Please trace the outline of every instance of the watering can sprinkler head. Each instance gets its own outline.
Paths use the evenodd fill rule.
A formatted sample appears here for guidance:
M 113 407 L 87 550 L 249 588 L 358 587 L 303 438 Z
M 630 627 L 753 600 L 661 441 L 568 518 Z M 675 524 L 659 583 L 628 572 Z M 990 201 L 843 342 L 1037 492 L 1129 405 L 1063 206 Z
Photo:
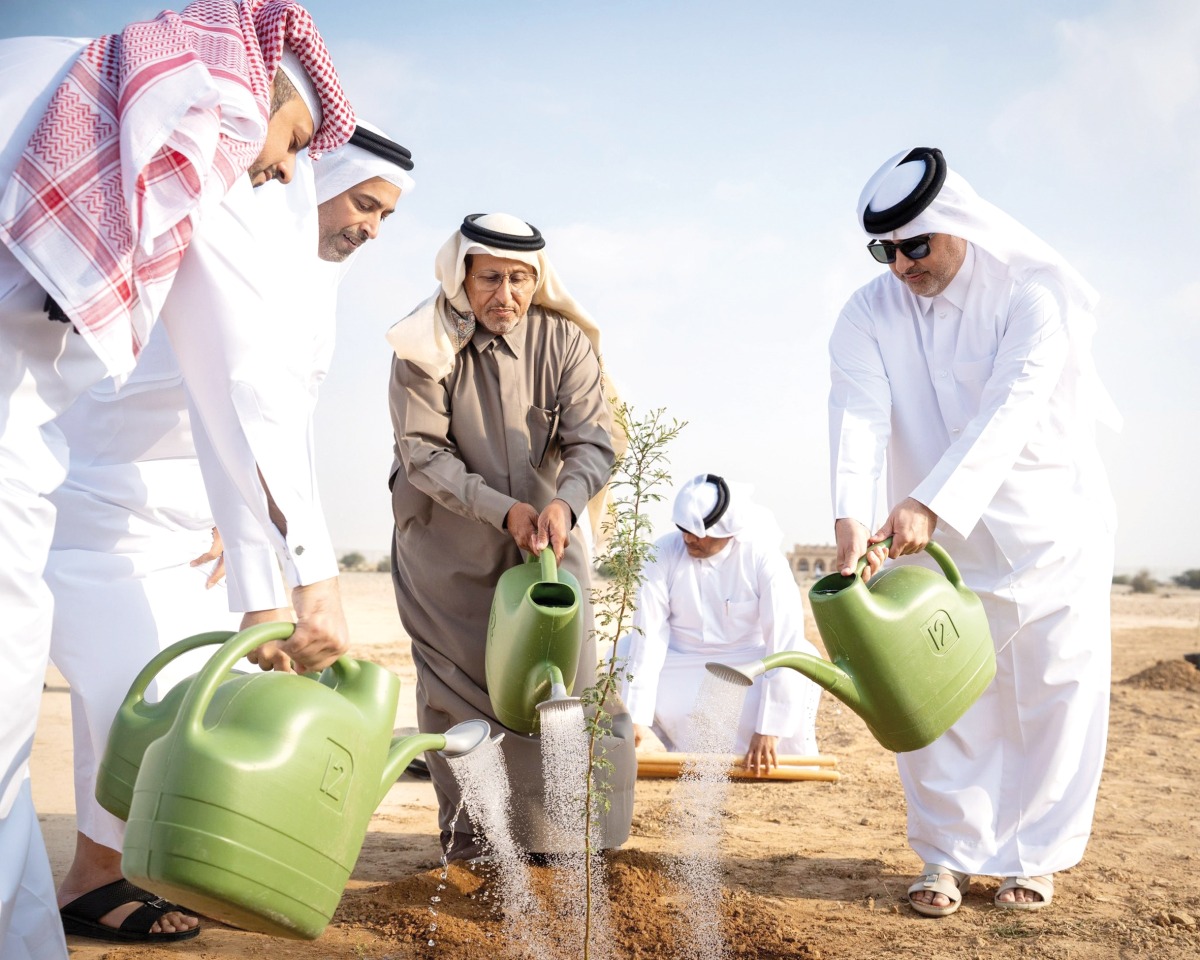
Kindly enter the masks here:
M 471 752 L 488 740 L 491 734 L 491 729 L 488 723 L 480 719 L 469 719 L 453 726 L 444 733 L 445 745 L 439 752 L 442 756 L 449 758 L 461 757 Z
M 563 713 L 583 704 L 581 698 L 569 696 L 565 686 L 561 681 L 561 674 L 559 674 L 560 679 L 556 680 L 552 683 L 551 694 L 549 699 L 536 704 L 536 709 L 541 716 L 552 710 L 557 713 Z
M 714 662 L 708 662 L 705 667 L 713 675 L 727 682 L 742 686 L 751 686 L 755 678 L 766 672 L 766 666 L 762 659 L 738 665 L 730 665 Z

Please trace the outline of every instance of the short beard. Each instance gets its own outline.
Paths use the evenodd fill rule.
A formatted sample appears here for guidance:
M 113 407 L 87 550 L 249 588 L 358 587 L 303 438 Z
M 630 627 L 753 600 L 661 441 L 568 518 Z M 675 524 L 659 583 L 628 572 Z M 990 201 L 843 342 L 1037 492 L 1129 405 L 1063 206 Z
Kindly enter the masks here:
M 318 257 L 323 261 L 340 263 L 345 261 L 354 251 L 349 251 L 343 252 L 338 246 L 336 241 L 339 234 L 321 239 L 319 243 Z
M 511 331 L 524 319 L 523 315 L 510 320 L 500 321 L 490 321 L 479 317 L 475 318 L 477 322 L 494 335 L 505 335 Z

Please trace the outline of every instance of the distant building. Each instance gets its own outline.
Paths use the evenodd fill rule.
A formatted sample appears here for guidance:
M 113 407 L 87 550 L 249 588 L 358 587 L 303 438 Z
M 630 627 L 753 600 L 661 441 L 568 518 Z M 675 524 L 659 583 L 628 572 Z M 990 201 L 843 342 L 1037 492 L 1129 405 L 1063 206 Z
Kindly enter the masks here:
M 797 545 L 787 553 L 787 558 L 797 584 L 824 576 L 834 568 L 836 557 L 836 547 L 832 545 Z

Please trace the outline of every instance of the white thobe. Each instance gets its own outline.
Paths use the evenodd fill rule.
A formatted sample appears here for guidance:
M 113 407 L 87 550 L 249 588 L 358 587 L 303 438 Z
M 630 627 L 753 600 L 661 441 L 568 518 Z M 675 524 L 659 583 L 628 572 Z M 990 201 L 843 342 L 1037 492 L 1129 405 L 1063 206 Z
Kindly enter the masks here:
M 634 724 L 651 727 L 668 749 L 687 749 L 688 724 L 706 675 L 706 662 L 746 663 L 783 650 L 820 655 L 804 635 L 802 597 L 785 558 L 777 549 L 735 537 L 715 556 L 698 560 L 688 556 L 681 534 L 674 531 L 656 542 L 654 559 L 646 568 L 631 632 L 621 646 L 632 679 L 624 683 L 623 696 Z M 754 733 L 778 737 L 777 753 L 811 755 L 817 752 L 814 723 L 821 688 L 791 669 L 781 668 L 768 672 L 749 689 L 739 720 L 735 751 L 746 752 Z
M 50 496 L 58 517 L 44 577 L 55 598 L 51 658 L 70 685 L 77 829 L 96 842 L 120 850 L 125 825 L 95 801 L 96 772 L 115 713 L 135 676 L 148 661 L 172 643 L 199 632 L 237 629 L 239 617 L 231 614 L 224 584 L 205 586 L 213 564 L 193 568 L 191 561 L 209 549 L 214 523 L 192 441 L 186 391 L 163 327 L 155 327 L 129 380 L 119 389 L 108 379 L 81 396 L 56 422 L 70 448 L 66 481 Z M 147 700 L 156 701 L 179 680 L 196 672 L 215 649 L 211 647 L 186 653 L 164 668 L 146 691 Z
M 1053 292 L 1035 277 L 1016 284 L 999 261 L 972 246 L 951 285 L 938 298 L 917 298 L 889 273 L 858 290 L 845 307 L 831 337 L 832 380 L 830 420 L 835 517 L 850 517 L 873 529 L 877 483 L 886 456 L 889 506 L 912 496 L 939 516 L 935 536 L 985 605 L 997 653 L 997 679 L 953 728 L 927 748 L 897 756 L 907 797 L 909 840 L 920 858 L 966 872 L 1006 876 L 1047 874 L 1078 863 L 1088 840 L 1105 749 L 1110 671 L 1109 599 L 1115 526 L 1113 502 L 1095 444 L 1094 397 L 1089 395 L 1090 345 L 1087 331 L 1068 328 Z M 933 563 L 924 555 L 899 562 Z
M 237 549 L 229 565 L 236 588 L 227 596 L 226 585 L 205 586 L 212 565 L 193 567 L 190 562 L 208 549 L 214 520 L 199 461 L 186 388 L 164 326 L 155 327 L 131 377 L 119 386 L 107 379 L 80 398 L 57 422 L 71 450 L 67 481 L 50 497 L 58 512 L 55 536 L 45 574 L 55 600 L 51 658 L 71 687 L 77 830 L 113 850 L 122 847 L 125 824 L 102 808 L 95 798 L 96 773 L 115 713 L 137 673 L 154 656 L 174 642 L 205 630 L 236 630 L 240 618 L 229 612 L 288 606 L 272 545 L 214 457 L 206 458 L 214 498 L 225 502 L 223 534 Z M 294 376 L 308 375 L 307 396 L 315 405 L 317 386 L 327 370 L 333 345 L 333 322 L 336 288 L 344 267 L 319 261 L 312 246 L 295 252 L 309 262 L 311 282 L 291 313 L 290 342 L 310 345 L 275 357 L 303 364 Z M 145 693 L 148 700 L 157 700 L 179 681 L 199 671 L 215 649 L 211 647 L 183 653 L 160 671 Z M 304 189 L 298 180 L 312 175 L 309 163 L 300 161 L 293 183 L 259 188 L 253 199 L 268 202 L 272 191 Z
M 65 478 L 66 446 L 53 420 L 105 376 L 104 366 L 71 326 L 47 319 L 44 293 L 5 247 L 0 247 L 0 556 L 0 589 L 6 626 L 0 642 L 0 786 L 0 955 L 9 960 L 67 956 L 49 866 L 30 799 L 28 764 L 50 645 L 52 601 L 43 576 L 54 527 L 54 510 L 47 497 Z M 285 373 L 277 373 L 263 349 L 248 350 L 244 340 L 263 337 L 238 328 L 257 324 L 278 336 L 286 322 L 278 314 L 276 288 L 297 282 L 276 268 L 272 235 L 291 235 L 267 209 L 254 207 L 248 179 L 243 177 L 223 202 L 206 211 L 180 268 L 163 321 L 187 343 L 181 364 L 225 471 L 279 553 L 291 586 L 336 576 L 336 562 L 311 481 L 313 461 L 305 424 L 295 426 L 297 384 Z M 8 180 L 49 99 L 85 42 L 50 38 L 0 40 L 0 183 Z M 259 467 L 289 525 L 286 539 L 272 532 L 257 475 Z M 292 264 L 301 278 L 308 260 Z

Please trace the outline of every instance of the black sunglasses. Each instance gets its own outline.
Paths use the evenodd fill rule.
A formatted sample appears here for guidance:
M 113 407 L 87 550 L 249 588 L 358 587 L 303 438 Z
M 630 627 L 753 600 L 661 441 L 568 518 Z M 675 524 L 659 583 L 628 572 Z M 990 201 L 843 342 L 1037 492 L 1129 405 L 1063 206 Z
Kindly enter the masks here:
M 917 260 L 927 257 L 930 253 L 930 242 L 933 234 L 925 234 L 895 242 L 879 240 L 873 240 L 868 245 L 868 249 L 875 260 L 881 263 L 891 264 L 895 262 L 897 250 L 904 254 L 908 259 Z

